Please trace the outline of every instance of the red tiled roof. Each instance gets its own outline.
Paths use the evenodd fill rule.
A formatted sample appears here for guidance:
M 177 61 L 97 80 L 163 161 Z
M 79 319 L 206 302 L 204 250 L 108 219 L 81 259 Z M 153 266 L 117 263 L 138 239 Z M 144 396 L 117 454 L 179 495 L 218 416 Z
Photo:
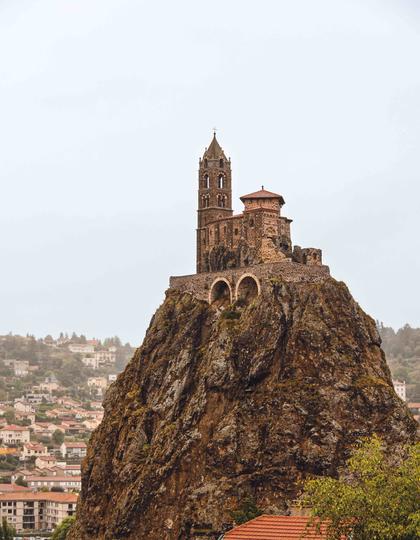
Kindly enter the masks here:
M 27 501 L 29 500 L 46 501 L 62 503 L 76 503 L 78 498 L 77 494 L 70 493 L 52 492 L 26 492 L 20 493 L 0 494 L 0 501 Z
M 0 493 L 20 492 L 24 492 L 31 491 L 31 488 L 23 486 L 18 485 L 13 483 L 10 484 L 0 483 Z
M 224 535 L 224 540 L 299 540 L 302 538 L 307 538 L 311 540 L 326 540 L 325 526 L 321 526 L 321 534 L 317 533 L 315 528 L 305 529 L 310 518 L 302 516 L 290 516 L 262 515 L 250 521 L 231 530 Z
M 260 190 L 256 192 L 239 197 L 241 201 L 248 199 L 267 199 L 271 198 L 280 199 L 284 201 L 282 196 L 278 194 L 268 191 L 263 188 L 263 189 Z
M 7 425 L 1 428 L 0 431 L 29 431 L 29 428 L 25 426 L 19 426 L 15 425 L 11 424 L 13 425 Z
M 86 443 L 82 442 L 66 442 L 64 443 L 67 449 L 68 448 L 85 448 L 87 447 Z
M 81 476 L 72 475 L 68 475 L 62 476 L 54 475 L 52 476 L 28 476 L 26 477 L 26 481 L 31 482 L 37 481 L 52 482 L 65 482 L 69 481 L 74 482 L 81 481 Z

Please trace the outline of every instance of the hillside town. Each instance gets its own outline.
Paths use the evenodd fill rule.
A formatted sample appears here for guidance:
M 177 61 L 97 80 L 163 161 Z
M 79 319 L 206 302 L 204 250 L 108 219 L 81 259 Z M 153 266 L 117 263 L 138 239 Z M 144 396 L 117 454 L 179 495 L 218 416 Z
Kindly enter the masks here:
M 24 337 L 10 335 L 0 336 L 0 521 L 5 519 L 18 535 L 34 531 L 48 535 L 65 518 L 74 514 L 81 485 L 81 463 L 86 454 L 87 443 L 92 432 L 101 422 L 103 415 L 102 400 L 107 389 L 115 380 L 133 354 L 130 344 L 122 345 L 118 337 L 101 340 L 93 339 L 89 340 L 82 336 L 61 334 L 56 340 L 51 336 L 40 339 L 29 336 Z

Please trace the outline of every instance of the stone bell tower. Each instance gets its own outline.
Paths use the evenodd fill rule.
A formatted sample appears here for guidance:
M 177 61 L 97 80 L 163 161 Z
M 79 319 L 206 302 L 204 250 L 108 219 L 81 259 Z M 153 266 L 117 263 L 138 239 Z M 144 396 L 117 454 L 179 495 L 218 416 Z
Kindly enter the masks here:
M 197 238 L 197 272 L 203 272 L 203 256 L 208 250 L 205 226 L 210 223 L 220 219 L 224 219 L 233 215 L 232 204 L 231 165 L 230 159 L 227 159 L 214 134 L 210 146 L 206 149 L 203 156 L 199 162 L 199 172 L 198 179 L 199 183 L 198 194 L 198 215 Z

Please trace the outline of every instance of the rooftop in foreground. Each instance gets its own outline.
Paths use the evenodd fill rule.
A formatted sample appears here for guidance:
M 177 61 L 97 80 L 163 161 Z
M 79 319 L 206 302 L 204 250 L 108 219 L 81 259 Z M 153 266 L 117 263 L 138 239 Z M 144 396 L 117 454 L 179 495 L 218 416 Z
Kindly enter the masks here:
M 223 540 L 296 540 L 304 538 L 312 540 L 326 540 L 326 527 L 322 525 L 319 534 L 314 526 L 308 527 L 310 518 L 302 516 L 289 516 L 267 515 L 262 515 L 242 525 L 236 527 L 224 535 Z

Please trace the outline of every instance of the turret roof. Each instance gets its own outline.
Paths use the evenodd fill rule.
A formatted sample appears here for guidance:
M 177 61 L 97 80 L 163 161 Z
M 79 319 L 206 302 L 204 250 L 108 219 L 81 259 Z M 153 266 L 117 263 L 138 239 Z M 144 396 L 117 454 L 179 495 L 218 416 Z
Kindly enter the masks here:
M 213 138 L 209 146 L 205 151 L 203 156 L 204 158 L 213 159 L 219 159 L 221 158 L 226 159 L 226 157 L 223 150 L 218 142 L 216 138 L 216 133 L 213 133 Z
M 240 200 L 243 201 L 249 199 L 279 199 L 282 205 L 285 202 L 282 196 L 278 194 L 268 191 L 264 189 L 264 186 L 262 186 L 262 189 L 258 191 L 245 195 L 240 197 Z

